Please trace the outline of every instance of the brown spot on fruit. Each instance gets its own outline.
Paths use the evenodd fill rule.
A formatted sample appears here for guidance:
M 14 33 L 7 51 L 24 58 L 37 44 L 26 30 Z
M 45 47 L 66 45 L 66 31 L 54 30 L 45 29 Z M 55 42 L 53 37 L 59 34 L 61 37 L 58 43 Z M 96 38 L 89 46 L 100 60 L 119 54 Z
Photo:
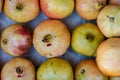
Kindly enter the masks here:
M 22 77 L 20 76 L 22 75 L 18 75 L 18 78 Z
M 50 34 L 48 34 L 44 36 L 42 40 L 44 43 L 47 43 L 51 41 L 52 37 Z
M 23 69 L 21 67 L 17 67 L 16 70 L 17 74 L 22 74 L 23 73 Z
M 23 78 L 25 76 L 22 74 L 18 74 L 17 78 L 18 77 L 19 78 Z
M 86 34 L 86 39 L 90 41 L 93 41 L 94 39 L 94 35 L 90 33 Z
M 51 44 L 47 44 L 48 47 L 52 45 Z
M 51 67 L 53 64 L 53 62 L 51 62 Z
M 79 72 L 82 74 L 86 73 L 85 72 L 85 69 L 83 69 Z
M 3 39 L 2 41 L 4 45 L 7 45 L 8 43 L 8 39 Z
M 39 76 L 42 77 L 42 75 Z
M 110 17 L 108 14 L 107 17 L 108 18 L 110 22 L 114 22 L 115 18 L 114 20 L 114 17 Z
M 23 5 L 20 3 L 19 2 L 16 6 L 16 8 L 18 11 L 22 11 L 23 9 Z

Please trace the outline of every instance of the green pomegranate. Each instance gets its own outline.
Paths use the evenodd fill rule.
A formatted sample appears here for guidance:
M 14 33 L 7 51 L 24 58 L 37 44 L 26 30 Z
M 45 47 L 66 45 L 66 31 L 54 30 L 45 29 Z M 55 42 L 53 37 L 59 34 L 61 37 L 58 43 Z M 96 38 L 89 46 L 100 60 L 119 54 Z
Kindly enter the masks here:
M 37 80 L 74 80 L 73 71 L 71 66 L 66 60 L 58 58 L 53 58 L 49 59 L 41 64 L 37 70 Z

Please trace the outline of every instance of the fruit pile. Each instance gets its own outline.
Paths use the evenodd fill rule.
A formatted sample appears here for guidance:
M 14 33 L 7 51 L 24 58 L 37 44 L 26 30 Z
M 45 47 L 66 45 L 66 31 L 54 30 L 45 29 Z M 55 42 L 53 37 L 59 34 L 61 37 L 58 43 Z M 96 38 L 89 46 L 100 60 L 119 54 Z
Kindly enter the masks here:
M 120 16 L 119 18 L 120 10 L 120 0 L 64 0 L 28 0 L 30 1 L 24 0 L 0 0 L 0 15 L 4 13 L 10 20 L 15 22 L 15 24 L 10 25 L 2 31 L 0 41 L 1 49 L 7 54 L 13 57 L 7 63 L 2 66 L 1 75 L 1 80 L 75 80 L 120 80 L 120 37 Z M 96 59 L 88 59 L 78 62 L 80 63 L 75 66 L 75 70 L 72 66 L 67 60 L 60 57 L 65 54 L 70 46 L 75 53 L 76 54 L 81 55 L 89 57 L 93 57 Z M 82 19 L 86 20 L 86 23 L 76 26 L 70 34 L 70 32 L 67 25 L 62 22 L 62 20 L 69 16 L 73 13 L 75 7 L 75 10 Z M 35 49 L 39 55 L 47 59 L 39 65 L 36 69 L 34 65 L 29 58 L 28 59 L 21 57 L 29 51 L 32 44 Z M 28 28 L 23 25 L 36 19 L 41 11 L 48 19 L 40 22 L 34 29 L 32 35 Z M 94 20 L 96 23 L 88 22 Z

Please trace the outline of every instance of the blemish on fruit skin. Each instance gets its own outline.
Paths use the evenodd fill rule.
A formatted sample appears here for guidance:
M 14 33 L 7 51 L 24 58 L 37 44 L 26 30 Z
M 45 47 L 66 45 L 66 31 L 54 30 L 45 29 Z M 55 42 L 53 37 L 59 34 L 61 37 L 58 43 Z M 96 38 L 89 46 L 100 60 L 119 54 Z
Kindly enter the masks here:
M 21 76 L 22 75 L 18 75 L 19 79 Z
M 24 77 L 23 71 L 24 72 L 22 67 L 17 67 L 16 69 L 17 77 L 20 78 Z
M 52 54 L 49 54 L 49 56 L 52 56 Z
M 8 39 L 3 39 L 2 41 L 4 45 L 7 45 L 8 43 Z
M 82 74 L 86 73 L 85 72 L 85 70 L 83 69 L 79 72 Z
M 108 14 L 107 17 L 108 18 L 110 22 L 114 22 L 115 18 L 114 20 L 114 17 L 110 17 Z
M 16 77 L 21 78 L 25 77 L 23 76 L 25 75 L 19 75 Z
M 23 73 L 23 69 L 21 67 L 17 67 L 16 70 L 17 74 L 22 74 Z
M 51 67 L 53 64 L 53 62 L 51 62 Z
M 16 6 L 16 8 L 18 11 L 22 11 L 23 10 L 23 6 L 22 3 L 18 3 Z
M 42 77 L 42 75 L 39 76 Z
M 42 40 L 42 42 L 47 43 L 51 41 L 52 37 L 50 34 L 48 34 L 44 36 Z
M 47 47 L 51 46 L 50 42 L 48 45 L 47 43 Z
M 86 34 L 86 39 L 90 41 L 93 41 L 94 39 L 94 35 L 90 33 Z

